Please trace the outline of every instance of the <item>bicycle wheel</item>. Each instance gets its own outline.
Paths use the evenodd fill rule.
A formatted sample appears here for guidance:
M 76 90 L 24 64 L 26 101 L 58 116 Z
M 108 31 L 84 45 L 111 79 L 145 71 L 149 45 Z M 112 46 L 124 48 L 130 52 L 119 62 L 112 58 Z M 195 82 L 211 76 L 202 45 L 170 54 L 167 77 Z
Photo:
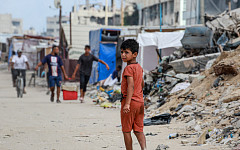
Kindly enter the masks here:
M 16 80 L 16 85 L 17 95 L 18 99 L 20 96 L 20 83 L 19 79 Z
M 20 89 L 20 96 L 22 99 L 23 95 L 24 86 L 23 83 L 23 78 L 21 78 L 20 81 L 20 87 L 19 85 Z

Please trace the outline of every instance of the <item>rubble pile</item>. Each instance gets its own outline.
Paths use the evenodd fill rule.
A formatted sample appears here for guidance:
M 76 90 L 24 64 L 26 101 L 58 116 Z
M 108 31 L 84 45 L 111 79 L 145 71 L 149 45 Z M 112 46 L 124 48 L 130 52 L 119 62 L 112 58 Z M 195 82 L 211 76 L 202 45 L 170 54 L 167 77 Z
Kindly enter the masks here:
M 214 62 L 210 69 L 203 72 L 199 75 L 193 79 L 193 81 L 189 87 L 184 90 L 178 91 L 169 95 L 164 99 L 164 103 L 159 108 L 153 109 L 147 109 L 147 113 L 146 118 L 150 118 L 158 115 L 162 113 L 169 113 L 174 116 L 176 121 L 180 121 L 186 123 L 186 129 L 193 132 L 198 133 L 199 137 L 198 141 L 196 141 L 196 144 L 225 144 L 234 147 L 238 146 L 240 143 L 240 73 L 239 75 L 240 67 L 240 47 L 237 50 L 229 52 L 223 52 Z M 160 100 L 154 97 L 152 99 L 155 101 Z
M 240 14 L 240 10 L 239 8 L 231 11 L 226 11 L 216 16 L 212 16 L 206 15 L 206 21 L 207 19 L 206 26 L 212 30 L 221 34 L 225 32 L 227 32 L 232 35 L 236 37 L 236 38 L 239 37 L 240 23 L 240 17 L 239 12 Z
M 213 40 L 216 45 L 220 51 L 226 50 L 225 51 L 237 48 L 237 47 L 240 43 L 240 14 L 240 8 L 229 11 L 226 11 L 216 16 L 212 16 L 206 15 L 206 26 L 214 32 Z

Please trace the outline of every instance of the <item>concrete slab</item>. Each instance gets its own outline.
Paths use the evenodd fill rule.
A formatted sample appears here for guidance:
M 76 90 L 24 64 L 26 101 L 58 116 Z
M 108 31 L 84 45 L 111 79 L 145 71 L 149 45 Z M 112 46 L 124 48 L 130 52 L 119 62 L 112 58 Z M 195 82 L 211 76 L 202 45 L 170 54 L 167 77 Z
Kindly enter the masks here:
M 185 58 L 173 61 L 169 63 L 173 68 L 176 73 L 186 73 L 190 72 L 196 67 L 199 65 L 200 65 L 200 69 L 205 69 L 205 67 L 208 61 L 216 58 L 221 54 L 219 53 L 213 53 L 215 54 L 211 54 L 198 56 L 187 58 Z

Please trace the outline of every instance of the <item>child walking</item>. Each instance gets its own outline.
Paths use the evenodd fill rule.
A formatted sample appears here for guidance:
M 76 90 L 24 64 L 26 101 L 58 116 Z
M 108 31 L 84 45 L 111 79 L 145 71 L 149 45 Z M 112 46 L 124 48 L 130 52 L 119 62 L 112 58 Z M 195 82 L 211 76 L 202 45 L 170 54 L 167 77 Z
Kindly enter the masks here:
M 121 48 L 121 57 L 124 62 L 127 62 L 127 65 L 123 72 L 122 77 L 121 89 L 123 97 L 122 99 L 121 106 L 121 116 L 122 132 L 123 132 L 126 149 L 127 150 L 132 150 L 132 142 L 131 131 L 133 130 L 135 135 L 137 138 L 142 150 L 146 150 L 146 141 L 145 136 L 143 132 L 143 127 L 144 111 L 143 88 L 144 84 L 143 77 L 143 70 L 140 65 L 136 62 L 136 58 L 138 54 L 139 45 L 135 40 L 131 39 L 130 39 L 123 42 L 120 48 Z

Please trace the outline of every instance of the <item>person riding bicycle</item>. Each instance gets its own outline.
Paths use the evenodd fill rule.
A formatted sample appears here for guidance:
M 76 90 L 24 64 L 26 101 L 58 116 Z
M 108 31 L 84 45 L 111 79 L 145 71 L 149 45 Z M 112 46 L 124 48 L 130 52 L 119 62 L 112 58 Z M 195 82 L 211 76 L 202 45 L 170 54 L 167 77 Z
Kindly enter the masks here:
M 22 50 L 20 49 L 18 50 L 17 51 L 17 56 L 13 56 L 11 65 L 13 70 L 13 77 L 14 83 L 14 87 L 16 86 L 16 82 L 17 76 L 19 76 L 21 74 L 23 78 L 24 86 L 24 92 L 22 93 L 26 94 L 25 85 L 26 87 L 26 69 L 30 69 L 27 57 L 24 55 L 22 55 Z
M 41 66 L 47 63 L 48 64 L 49 72 L 49 82 L 51 93 L 50 101 L 53 102 L 54 102 L 54 96 L 55 84 L 57 87 L 57 103 L 61 103 L 60 99 L 59 101 L 60 94 L 61 80 L 62 82 L 61 69 L 62 71 L 65 79 L 68 80 L 68 77 L 65 71 L 62 60 L 58 54 L 59 54 L 59 50 L 58 46 L 54 45 L 52 47 L 52 51 L 49 55 L 45 56 L 41 62 L 39 62 L 35 69 L 37 71 L 39 66 Z

